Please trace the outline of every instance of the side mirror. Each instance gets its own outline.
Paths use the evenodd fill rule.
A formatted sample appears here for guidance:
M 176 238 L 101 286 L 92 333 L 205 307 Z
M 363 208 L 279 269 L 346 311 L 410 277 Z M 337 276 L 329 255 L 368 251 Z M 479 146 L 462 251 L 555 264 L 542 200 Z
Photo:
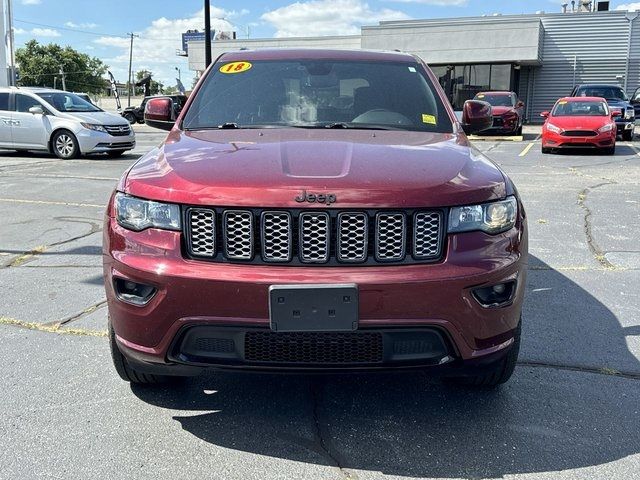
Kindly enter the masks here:
M 173 103 L 172 98 L 155 98 L 150 100 L 145 104 L 144 115 L 144 120 L 146 124 L 152 127 L 170 131 L 173 127 L 175 122 Z
M 45 113 L 43 108 L 42 107 L 42 106 L 37 105 L 29 108 L 28 112 L 35 115 L 37 114 L 44 115 Z
M 550 114 L 550 112 L 548 111 L 544 111 L 540 113 L 540 116 L 546 118 L 548 118 Z
M 464 131 L 467 134 L 477 133 L 491 128 L 493 125 L 492 109 L 490 104 L 484 101 L 472 100 L 466 100 L 463 106 L 462 119 L 461 123 Z
M 611 116 L 612 118 L 619 117 L 621 116 L 621 112 L 617 110 L 611 112 Z
M 516 108 L 521 108 L 525 106 L 524 102 L 522 100 L 518 100 L 518 102 L 516 104 Z

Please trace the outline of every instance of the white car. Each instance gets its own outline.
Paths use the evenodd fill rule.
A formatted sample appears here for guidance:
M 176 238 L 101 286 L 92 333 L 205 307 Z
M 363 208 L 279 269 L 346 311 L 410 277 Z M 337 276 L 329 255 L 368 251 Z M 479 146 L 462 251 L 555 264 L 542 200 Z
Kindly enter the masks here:
M 110 157 L 114 158 L 135 147 L 135 135 L 127 120 L 118 115 L 108 113 L 70 92 L 45 88 L 27 87 L 0 88 L 0 148 L 22 151 L 33 150 L 49 151 L 63 159 L 75 158 L 82 154 L 105 153 Z

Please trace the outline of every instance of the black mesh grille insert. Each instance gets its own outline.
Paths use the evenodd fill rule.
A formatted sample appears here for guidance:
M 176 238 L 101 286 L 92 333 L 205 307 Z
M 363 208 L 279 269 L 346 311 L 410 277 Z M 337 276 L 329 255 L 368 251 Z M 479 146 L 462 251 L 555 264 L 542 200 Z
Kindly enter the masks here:
M 383 347 L 382 334 L 375 332 L 360 332 L 356 333 L 346 332 L 292 332 L 288 333 L 264 332 L 247 332 L 245 336 L 245 361 L 272 363 L 325 364 L 368 364 L 381 363 L 383 359 Z
M 232 339 L 222 338 L 197 338 L 195 342 L 195 349 L 198 351 L 210 352 L 223 353 L 233 353 L 235 349 L 234 341 Z

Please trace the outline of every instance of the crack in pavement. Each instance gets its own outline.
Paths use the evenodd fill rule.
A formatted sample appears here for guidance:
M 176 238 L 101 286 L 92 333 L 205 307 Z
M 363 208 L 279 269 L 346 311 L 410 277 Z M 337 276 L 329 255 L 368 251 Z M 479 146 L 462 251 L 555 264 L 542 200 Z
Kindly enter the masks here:
M 343 477 L 347 480 L 356 480 L 357 476 L 344 469 L 343 464 L 338 457 L 337 452 L 333 453 L 332 452 L 330 441 L 326 439 L 322 428 L 318 412 L 320 392 L 319 391 L 318 384 L 324 380 L 312 378 L 310 385 L 310 389 L 313 405 L 313 410 L 314 434 L 321 451 L 324 455 L 340 472 Z
M 0 265 L 0 270 L 6 268 L 20 266 L 27 262 L 32 260 L 50 248 L 63 245 L 89 236 L 102 231 L 102 225 L 84 217 L 56 217 L 56 219 L 73 223 L 89 224 L 90 228 L 89 232 L 84 234 L 78 235 L 68 239 L 55 242 L 49 245 L 42 245 L 27 251 L 19 252 L 20 257 L 11 260 Z
M 597 262 L 601 264 L 606 270 L 616 270 L 619 268 L 606 258 L 605 253 L 597 244 L 593 236 L 591 223 L 592 211 L 586 204 L 587 194 L 592 190 L 608 185 L 616 184 L 618 182 L 612 181 L 607 181 L 591 186 L 585 188 L 578 193 L 578 205 L 585 211 L 583 227 L 587 242 L 587 246 Z
M 86 308 L 82 311 L 76 314 L 67 317 L 61 320 L 48 323 L 43 325 L 56 325 L 54 324 L 62 325 L 66 325 L 74 321 L 76 321 L 96 311 L 107 304 L 106 298 Z
M 572 371 L 602 375 L 613 376 L 636 380 L 640 380 L 640 373 L 629 372 L 605 367 L 600 367 L 600 368 L 577 365 L 571 365 L 523 360 L 517 362 L 517 365 L 522 366 L 538 368 L 548 368 L 558 370 Z

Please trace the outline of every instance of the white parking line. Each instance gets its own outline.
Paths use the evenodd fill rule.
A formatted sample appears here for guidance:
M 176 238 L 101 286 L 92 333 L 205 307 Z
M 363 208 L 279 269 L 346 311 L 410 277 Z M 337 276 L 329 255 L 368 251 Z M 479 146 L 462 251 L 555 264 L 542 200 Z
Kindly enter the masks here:
M 79 207 L 99 208 L 102 209 L 106 208 L 106 205 L 102 205 L 81 203 L 70 202 L 54 201 L 34 200 L 22 199 L 0 198 L 0 202 L 13 203 L 39 204 L 44 205 L 57 205 Z
M 625 142 L 625 145 L 629 147 L 635 151 L 638 156 L 640 156 L 640 151 L 634 144 L 629 142 Z

